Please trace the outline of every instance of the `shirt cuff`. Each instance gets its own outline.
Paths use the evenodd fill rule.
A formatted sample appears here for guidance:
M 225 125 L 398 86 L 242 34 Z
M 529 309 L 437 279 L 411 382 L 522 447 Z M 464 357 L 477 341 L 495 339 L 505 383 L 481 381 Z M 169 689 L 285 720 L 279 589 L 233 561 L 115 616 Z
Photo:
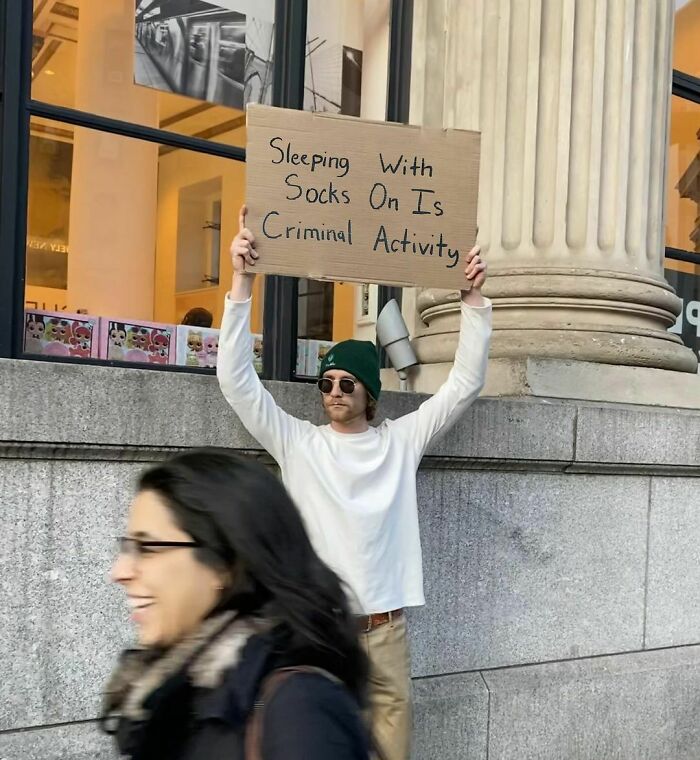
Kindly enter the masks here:
M 484 312 L 492 309 L 492 304 L 491 300 L 487 298 L 482 296 L 484 303 L 482 306 L 476 306 L 469 304 L 465 303 L 460 299 L 461 307 L 478 312 Z
M 252 301 L 252 295 L 248 298 L 244 300 L 240 301 L 231 299 L 230 292 L 227 292 L 225 296 L 225 308 L 230 308 L 241 305 L 246 304 L 250 304 Z

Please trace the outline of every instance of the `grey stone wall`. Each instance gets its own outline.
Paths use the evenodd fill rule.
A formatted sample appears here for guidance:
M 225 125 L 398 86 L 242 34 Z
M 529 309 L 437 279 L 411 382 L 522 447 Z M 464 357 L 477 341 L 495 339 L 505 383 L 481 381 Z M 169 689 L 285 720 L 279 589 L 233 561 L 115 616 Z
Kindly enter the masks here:
M 561 401 L 481 399 L 428 453 L 418 477 L 428 605 L 410 614 L 415 700 L 415 760 L 698 759 L 700 748 L 700 413 Z M 0 534 L 0 642 L 0 760 L 112 758 L 111 744 L 96 727 L 101 687 L 129 632 L 120 593 L 107 583 L 115 536 L 121 532 L 134 478 L 143 465 L 184 447 L 213 443 L 265 457 L 223 401 L 213 378 L 195 375 L 0 360 L 0 485 L 4 529 Z M 281 405 L 297 415 L 321 421 L 315 388 L 272 383 L 270 388 Z M 413 394 L 387 394 L 380 406 L 389 417 L 413 410 L 421 399 Z

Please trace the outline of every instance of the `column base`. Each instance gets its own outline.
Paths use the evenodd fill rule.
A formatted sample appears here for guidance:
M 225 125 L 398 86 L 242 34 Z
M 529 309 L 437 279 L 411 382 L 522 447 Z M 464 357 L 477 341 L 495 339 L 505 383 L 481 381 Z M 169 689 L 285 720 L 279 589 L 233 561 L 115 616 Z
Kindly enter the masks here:
M 645 367 L 636 367 L 541 358 L 509 359 L 498 358 L 490 360 L 485 387 L 481 396 L 498 397 L 537 397 L 620 403 L 690 409 L 700 409 L 700 375 Z M 409 371 L 408 389 L 415 392 L 434 393 L 445 380 L 452 366 L 448 361 L 439 364 L 420 365 Z M 382 380 L 385 390 L 398 390 L 398 376 L 393 370 L 382 370 Z
M 696 374 L 699 358 L 681 342 L 681 338 L 667 330 L 674 325 L 682 304 L 665 280 L 629 272 L 587 269 L 537 268 L 528 269 L 511 269 L 495 271 L 483 290 L 493 301 L 493 332 L 489 354 L 492 359 L 525 360 L 533 357 L 558 360 L 645 367 Z M 413 342 L 418 359 L 424 366 L 452 361 L 456 347 L 460 323 L 457 293 L 427 288 L 418 294 L 417 307 L 424 326 L 417 329 Z

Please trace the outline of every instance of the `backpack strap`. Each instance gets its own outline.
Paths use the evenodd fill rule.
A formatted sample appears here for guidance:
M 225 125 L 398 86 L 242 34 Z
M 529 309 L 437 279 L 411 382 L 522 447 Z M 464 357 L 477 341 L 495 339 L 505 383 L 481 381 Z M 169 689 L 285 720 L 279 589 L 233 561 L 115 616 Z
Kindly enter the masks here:
M 245 734 L 245 760 L 263 760 L 262 751 L 263 727 L 264 710 L 281 686 L 293 675 L 303 673 L 321 675 L 336 683 L 341 683 L 340 679 L 323 669 L 310 666 L 296 666 L 276 669 L 263 679 L 253 709 L 248 717 Z

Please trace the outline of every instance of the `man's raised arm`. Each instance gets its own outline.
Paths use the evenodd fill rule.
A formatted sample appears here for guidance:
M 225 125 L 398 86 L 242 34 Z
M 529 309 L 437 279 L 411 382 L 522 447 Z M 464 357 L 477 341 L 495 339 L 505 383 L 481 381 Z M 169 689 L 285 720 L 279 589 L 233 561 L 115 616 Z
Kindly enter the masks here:
M 481 260 L 479 248 L 475 247 L 468 253 L 465 275 L 472 285 L 470 291 L 462 291 L 460 307 L 461 314 L 459 340 L 454 363 L 446 381 L 431 398 L 427 400 L 414 412 L 391 423 L 395 430 L 405 435 L 415 448 L 418 458 L 422 456 L 432 439 L 456 421 L 478 396 L 483 386 L 485 379 L 491 330 L 491 303 L 481 295 L 481 288 L 486 278 L 486 263 Z
M 245 271 L 246 265 L 253 266 L 258 257 L 253 234 L 246 226 L 245 221 L 247 210 L 245 204 L 239 212 L 239 231 L 231 246 L 234 271 L 231 289 L 225 300 L 217 365 L 217 377 L 223 394 L 246 428 L 277 461 L 286 456 L 290 447 L 302 434 L 308 424 L 291 416 L 279 408 L 258 377 L 253 364 L 253 348 L 250 324 L 252 293 L 255 274 Z

